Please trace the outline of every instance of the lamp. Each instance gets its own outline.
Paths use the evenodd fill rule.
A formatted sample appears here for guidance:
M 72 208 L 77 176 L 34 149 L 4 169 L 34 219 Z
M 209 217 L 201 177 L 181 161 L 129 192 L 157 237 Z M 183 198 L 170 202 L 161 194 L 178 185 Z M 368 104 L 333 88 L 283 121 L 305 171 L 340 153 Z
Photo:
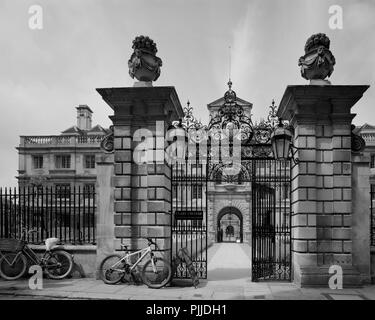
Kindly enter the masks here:
M 272 133 L 271 136 L 271 141 L 274 157 L 279 160 L 284 159 L 288 159 L 291 152 L 294 163 L 298 164 L 299 161 L 298 158 L 294 158 L 294 155 L 291 149 L 296 148 L 292 143 L 292 138 L 293 136 L 290 130 L 287 129 L 284 125 L 280 117 L 278 125 Z

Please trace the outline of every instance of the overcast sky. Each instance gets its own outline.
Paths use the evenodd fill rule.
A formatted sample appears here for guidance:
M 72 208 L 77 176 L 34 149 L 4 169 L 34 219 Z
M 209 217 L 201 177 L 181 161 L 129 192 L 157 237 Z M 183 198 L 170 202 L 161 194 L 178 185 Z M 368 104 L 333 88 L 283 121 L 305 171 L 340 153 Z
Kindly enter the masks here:
M 253 120 L 267 116 L 270 100 L 280 101 L 287 85 L 308 83 L 301 77 L 297 61 L 304 52 L 304 46 L 308 37 L 314 33 L 322 32 L 327 34 L 331 40 L 331 48 L 337 63 L 330 81 L 334 84 L 374 84 L 375 64 L 375 1 L 279 0 L 214 0 L 210 1 L 148 0 L 51 0 L 29 1 L 0 0 L 0 94 L 1 108 L 0 125 L 1 131 L 0 186 L 16 186 L 18 159 L 16 148 L 20 135 L 40 135 L 57 134 L 76 123 L 76 105 L 88 104 L 94 112 L 94 122 L 106 127 L 111 124 L 108 118 L 112 111 L 101 99 L 95 88 L 132 86 L 135 81 L 128 76 L 127 62 L 132 52 L 132 40 L 138 35 L 148 35 L 157 43 L 158 55 L 163 61 L 161 75 L 155 85 L 175 86 L 183 106 L 189 98 L 195 110 L 196 116 L 206 123 L 208 115 L 206 105 L 225 94 L 229 71 L 229 46 L 232 47 L 232 73 L 233 88 L 238 96 L 253 103 Z M 370 88 L 353 110 L 359 115 L 354 119 L 355 124 L 375 123 L 373 107 L 375 99 L 374 88 Z M 41 5 L 44 11 L 44 30 L 30 30 L 28 8 L 35 4 Z M 328 24 L 329 16 L 328 10 L 331 5 L 340 5 L 343 9 L 343 30 L 331 30 Z

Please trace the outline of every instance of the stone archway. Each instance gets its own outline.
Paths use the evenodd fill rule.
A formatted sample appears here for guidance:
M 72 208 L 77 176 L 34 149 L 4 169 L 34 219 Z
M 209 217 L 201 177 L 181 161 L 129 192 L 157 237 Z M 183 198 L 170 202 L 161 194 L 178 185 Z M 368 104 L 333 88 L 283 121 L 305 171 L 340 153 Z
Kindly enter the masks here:
M 217 242 L 238 242 L 243 243 L 243 216 L 240 210 L 235 207 L 231 206 L 227 206 L 222 209 L 217 216 L 217 225 L 216 238 Z

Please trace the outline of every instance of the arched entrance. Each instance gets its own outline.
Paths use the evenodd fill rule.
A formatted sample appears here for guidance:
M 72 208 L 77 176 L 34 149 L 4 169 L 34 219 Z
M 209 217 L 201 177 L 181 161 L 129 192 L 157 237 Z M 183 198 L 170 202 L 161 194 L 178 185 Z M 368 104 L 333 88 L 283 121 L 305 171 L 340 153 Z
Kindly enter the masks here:
M 217 242 L 232 242 L 243 243 L 243 217 L 241 213 L 237 208 L 233 207 L 224 207 L 219 213 L 217 217 Z

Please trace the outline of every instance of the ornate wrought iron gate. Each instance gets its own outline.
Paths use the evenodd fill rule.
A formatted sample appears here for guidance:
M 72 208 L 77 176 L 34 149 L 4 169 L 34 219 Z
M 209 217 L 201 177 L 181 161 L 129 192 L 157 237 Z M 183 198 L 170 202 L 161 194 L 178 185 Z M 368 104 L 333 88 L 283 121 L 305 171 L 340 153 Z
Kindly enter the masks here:
M 207 185 L 207 166 L 203 163 L 191 163 L 187 161 L 183 163 L 176 163 L 172 168 L 172 257 L 176 256 L 178 252 L 181 248 L 187 248 L 190 254 L 196 271 L 199 278 L 207 278 L 207 201 L 206 197 Z M 177 266 L 174 278 L 186 278 L 190 277 L 186 264 L 181 264 Z
M 252 267 L 252 281 L 269 280 L 290 280 L 291 270 L 290 219 L 290 160 L 275 160 L 271 148 L 271 133 L 279 122 L 276 113 L 276 107 L 273 101 L 268 119 L 254 126 L 251 120 L 251 114 L 238 104 L 235 92 L 231 89 L 232 83 L 228 82 L 229 89 L 224 96 L 224 103 L 212 117 L 208 126 L 204 126 L 194 118 L 190 104 L 185 109 L 185 118 L 173 124 L 173 128 L 181 133 L 173 135 L 182 137 L 183 147 L 180 156 L 183 160 L 172 165 L 172 257 L 176 255 L 180 249 L 185 247 L 190 251 L 191 257 L 199 278 L 207 278 L 207 194 L 208 181 L 235 184 L 245 184 L 251 195 L 251 229 Z M 190 276 L 186 265 L 178 265 L 174 277 L 179 278 L 186 278 Z M 204 154 L 203 160 L 199 157 Z M 191 150 L 185 146 L 190 146 Z
M 290 160 L 285 160 L 263 159 L 261 160 L 253 160 L 254 173 L 252 184 L 252 256 L 252 281 L 267 280 L 290 280 L 291 272 L 290 221 Z

